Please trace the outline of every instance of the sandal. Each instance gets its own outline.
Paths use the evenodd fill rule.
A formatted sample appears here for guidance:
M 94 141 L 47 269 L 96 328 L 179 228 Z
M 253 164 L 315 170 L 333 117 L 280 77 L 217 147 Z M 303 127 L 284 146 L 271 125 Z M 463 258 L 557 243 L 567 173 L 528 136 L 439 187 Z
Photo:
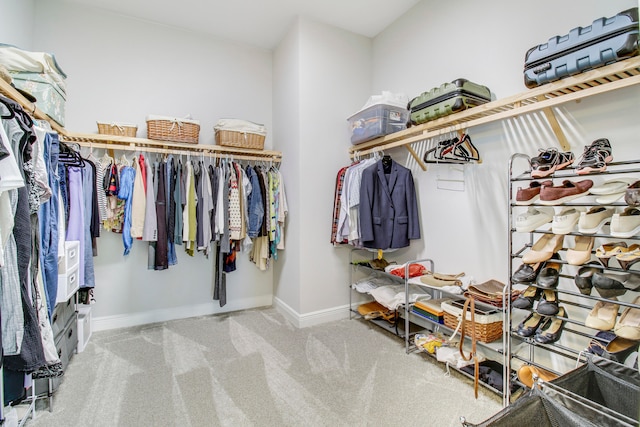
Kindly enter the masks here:
M 615 256 L 618 261 L 624 270 L 628 270 L 631 266 L 640 261 L 640 244 L 633 244 L 626 248 L 622 248 Z
M 627 248 L 627 244 L 624 242 L 613 242 L 604 244 L 597 248 L 595 254 L 599 261 L 604 267 L 608 267 L 609 259 L 612 257 L 616 257 L 623 252 L 624 248 Z

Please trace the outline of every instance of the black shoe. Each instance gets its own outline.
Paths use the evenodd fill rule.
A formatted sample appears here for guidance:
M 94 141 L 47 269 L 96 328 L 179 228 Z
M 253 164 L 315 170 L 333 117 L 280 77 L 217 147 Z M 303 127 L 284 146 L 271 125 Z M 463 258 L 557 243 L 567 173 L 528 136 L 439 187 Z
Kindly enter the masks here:
M 565 321 L 559 318 L 561 317 L 565 318 L 566 314 L 563 307 L 559 307 L 557 317 L 547 317 L 541 326 L 536 331 L 534 339 L 537 342 L 545 344 L 552 343 L 558 341 L 564 327 Z
M 575 283 L 579 290 L 581 294 L 586 295 L 590 295 L 593 286 L 592 279 L 594 274 L 601 271 L 601 268 L 596 267 L 598 264 L 594 262 L 590 262 L 579 269 L 574 279 Z
M 611 272 L 598 271 L 593 274 L 592 283 L 600 295 L 604 298 L 610 298 L 619 296 L 626 293 L 627 289 L 619 279 L 629 277 Z
M 563 265 L 556 261 L 550 260 L 546 262 L 545 261 L 545 265 L 538 275 L 536 281 L 536 286 L 543 289 L 553 289 L 557 288 L 560 271 Z
M 543 292 L 542 297 L 538 303 L 536 310 L 537 313 L 544 316 L 553 316 L 558 314 L 559 309 L 558 304 L 558 300 L 557 291 L 544 289 Z
M 538 313 L 532 312 L 523 322 L 518 325 L 516 333 L 520 336 L 525 337 L 529 337 L 535 334 L 536 331 L 542 323 L 545 317 L 540 316 Z
M 533 307 L 534 301 L 538 299 L 540 294 L 542 291 L 538 288 L 534 286 L 529 286 L 524 292 L 519 295 L 517 299 L 512 302 L 512 307 L 522 309 L 528 309 Z
M 544 262 L 540 262 L 533 264 L 522 264 L 514 273 L 512 277 L 512 283 L 527 284 L 535 282 L 536 278 L 540 271 L 543 266 Z

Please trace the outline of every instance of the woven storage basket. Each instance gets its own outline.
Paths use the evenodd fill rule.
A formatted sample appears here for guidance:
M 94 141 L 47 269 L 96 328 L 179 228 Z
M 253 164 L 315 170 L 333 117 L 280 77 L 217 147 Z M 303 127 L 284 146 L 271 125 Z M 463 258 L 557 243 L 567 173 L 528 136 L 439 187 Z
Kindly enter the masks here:
M 198 143 L 200 127 L 199 122 L 194 120 L 159 116 L 148 116 L 146 121 L 147 125 L 147 138 L 155 140 L 190 143 L 196 144 Z
M 266 136 L 266 131 L 263 125 L 240 119 L 220 119 L 214 127 L 216 145 L 262 150 L 264 147 L 264 143 Z
M 135 137 L 137 133 L 137 125 L 130 124 L 114 123 L 116 122 L 109 123 L 101 122 L 97 122 L 98 132 L 99 134 L 112 135 L 131 137 Z
M 215 134 L 216 144 L 224 146 L 262 150 L 264 147 L 265 136 L 246 132 L 241 132 L 225 130 L 215 130 Z
M 475 324 L 472 331 L 471 316 L 468 310 L 466 314 L 465 331 L 465 335 L 471 337 L 474 335 L 478 341 L 489 343 L 502 338 L 503 328 L 502 313 L 496 313 L 484 315 L 475 313 Z M 463 310 L 446 302 L 442 302 L 442 307 L 444 311 L 443 317 L 445 326 L 455 330 L 460 321 Z

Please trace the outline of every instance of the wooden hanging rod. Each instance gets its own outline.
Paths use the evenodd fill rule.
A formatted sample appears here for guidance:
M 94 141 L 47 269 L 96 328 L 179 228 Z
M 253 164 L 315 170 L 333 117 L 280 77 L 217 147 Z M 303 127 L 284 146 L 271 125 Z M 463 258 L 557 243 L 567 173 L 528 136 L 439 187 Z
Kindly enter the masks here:
M 112 150 L 137 151 L 169 154 L 202 156 L 214 158 L 230 157 L 240 160 L 257 160 L 277 162 L 282 162 L 282 153 L 277 151 L 245 149 L 215 145 L 181 143 L 111 135 L 68 133 L 61 136 L 62 142 L 76 143 L 81 146 L 93 148 L 100 148 Z

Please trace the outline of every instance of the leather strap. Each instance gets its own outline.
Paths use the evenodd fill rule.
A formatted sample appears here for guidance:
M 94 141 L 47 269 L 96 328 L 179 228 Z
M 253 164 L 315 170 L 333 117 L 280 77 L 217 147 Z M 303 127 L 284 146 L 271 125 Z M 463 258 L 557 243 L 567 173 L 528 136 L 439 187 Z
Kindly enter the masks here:
M 470 297 L 466 299 L 466 300 L 463 306 L 461 322 L 461 337 L 459 345 L 459 350 L 461 357 L 466 361 L 470 361 L 473 357 L 474 365 L 474 393 L 476 400 L 478 396 L 479 372 L 479 362 L 477 357 L 476 346 L 475 321 L 475 302 L 474 298 Z M 469 308 L 471 316 L 472 346 L 469 356 L 464 355 L 463 347 L 465 335 L 466 317 L 467 308 Z

